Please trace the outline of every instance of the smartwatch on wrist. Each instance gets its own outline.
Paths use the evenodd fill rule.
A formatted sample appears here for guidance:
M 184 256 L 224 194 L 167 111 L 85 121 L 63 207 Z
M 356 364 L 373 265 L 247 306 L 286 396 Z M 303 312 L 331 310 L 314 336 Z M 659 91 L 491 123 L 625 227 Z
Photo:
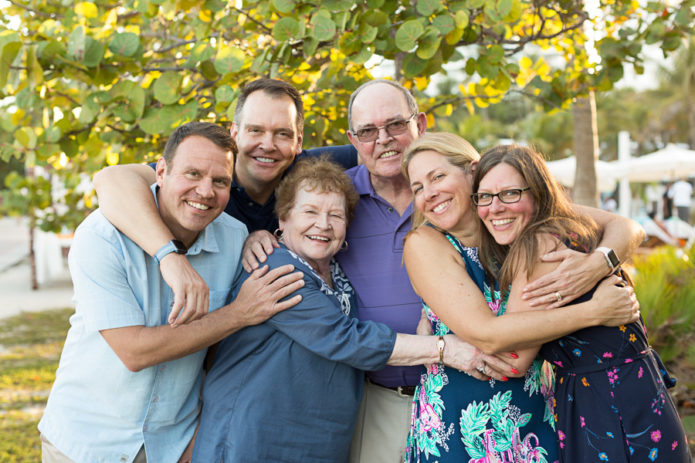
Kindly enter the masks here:
M 606 262 L 610 269 L 611 273 L 615 271 L 620 264 L 620 261 L 615 253 L 611 248 L 603 247 L 597 247 L 596 251 L 600 252 L 604 255 Z
M 179 254 L 186 254 L 187 248 L 181 241 L 174 239 L 164 245 L 158 250 L 156 252 L 153 257 L 156 263 L 159 264 L 164 257 L 173 252 Z

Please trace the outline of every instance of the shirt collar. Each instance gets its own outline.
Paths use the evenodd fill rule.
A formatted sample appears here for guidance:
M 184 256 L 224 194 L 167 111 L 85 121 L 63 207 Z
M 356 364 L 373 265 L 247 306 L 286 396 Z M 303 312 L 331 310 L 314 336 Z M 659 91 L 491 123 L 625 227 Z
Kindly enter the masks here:
M 363 164 L 357 166 L 357 170 L 353 180 L 354 185 L 359 195 L 368 195 L 376 197 L 377 195 L 371 183 L 370 178 L 369 172 L 365 165 Z

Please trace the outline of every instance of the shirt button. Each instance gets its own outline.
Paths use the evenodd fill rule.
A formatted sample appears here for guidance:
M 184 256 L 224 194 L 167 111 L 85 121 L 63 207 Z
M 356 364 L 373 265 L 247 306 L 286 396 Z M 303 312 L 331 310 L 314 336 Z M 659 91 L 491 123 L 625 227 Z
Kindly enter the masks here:
M 160 371 L 163 372 L 165 371 L 166 367 L 166 365 L 163 365 L 160 367 Z
M 143 431 L 148 431 L 148 425 L 144 425 L 143 427 Z
M 393 212 L 395 210 L 391 207 L 389 207 L 388 210 L 389 212 Z
M 249 206 L 253 206 L 253 202 L 249 202 L 248 205 Z
M 152 401 L 154 403 L 158 402 L 158 396 L 155 396 Z

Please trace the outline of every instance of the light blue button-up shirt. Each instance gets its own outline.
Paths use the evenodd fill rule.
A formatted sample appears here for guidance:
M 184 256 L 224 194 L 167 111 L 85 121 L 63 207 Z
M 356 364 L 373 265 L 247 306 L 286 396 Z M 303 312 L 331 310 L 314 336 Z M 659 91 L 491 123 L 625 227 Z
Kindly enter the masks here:
M 128 370 L 100 334 L 100 330 L 141 325 L 150 327 L 165 325 L 173 302 L 173 292 L 162 278 L 155 260 L 109 223 L 97 209 L 77 228 L 68 259 L 74 286 L 76 313 L 69 319 L 71 323 L 51 393 L 39 429 L 54 446 L 75 462 L 131 462 L 144 443 L 148 462 L 176 462 L 193 435 L 200 408 L 199 399 L 202 365 L 206 350 L 135 372 Z M 187 253 L 188 260 L 210 287 L 210 311 L 226 304 L 234 280 L 241 271 L 240 258 L 243 242 L 247 234 L 245 225 L 224 213 L 204 229 Z

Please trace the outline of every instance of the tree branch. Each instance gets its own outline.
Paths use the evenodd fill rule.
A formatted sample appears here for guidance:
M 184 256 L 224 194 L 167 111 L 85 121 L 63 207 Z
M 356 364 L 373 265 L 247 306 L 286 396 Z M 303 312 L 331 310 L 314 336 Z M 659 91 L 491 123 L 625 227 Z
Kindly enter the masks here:
M 62 18 L 63 16 L 58 14 L 52 13 L 48 13 L 38 10 L 29 7 L 24 5 L 20 4 L 13 0 L 8 0 L 8 2 L 17 7 L 24 10 L 35 14 L 38 16 L 56 19 Z

